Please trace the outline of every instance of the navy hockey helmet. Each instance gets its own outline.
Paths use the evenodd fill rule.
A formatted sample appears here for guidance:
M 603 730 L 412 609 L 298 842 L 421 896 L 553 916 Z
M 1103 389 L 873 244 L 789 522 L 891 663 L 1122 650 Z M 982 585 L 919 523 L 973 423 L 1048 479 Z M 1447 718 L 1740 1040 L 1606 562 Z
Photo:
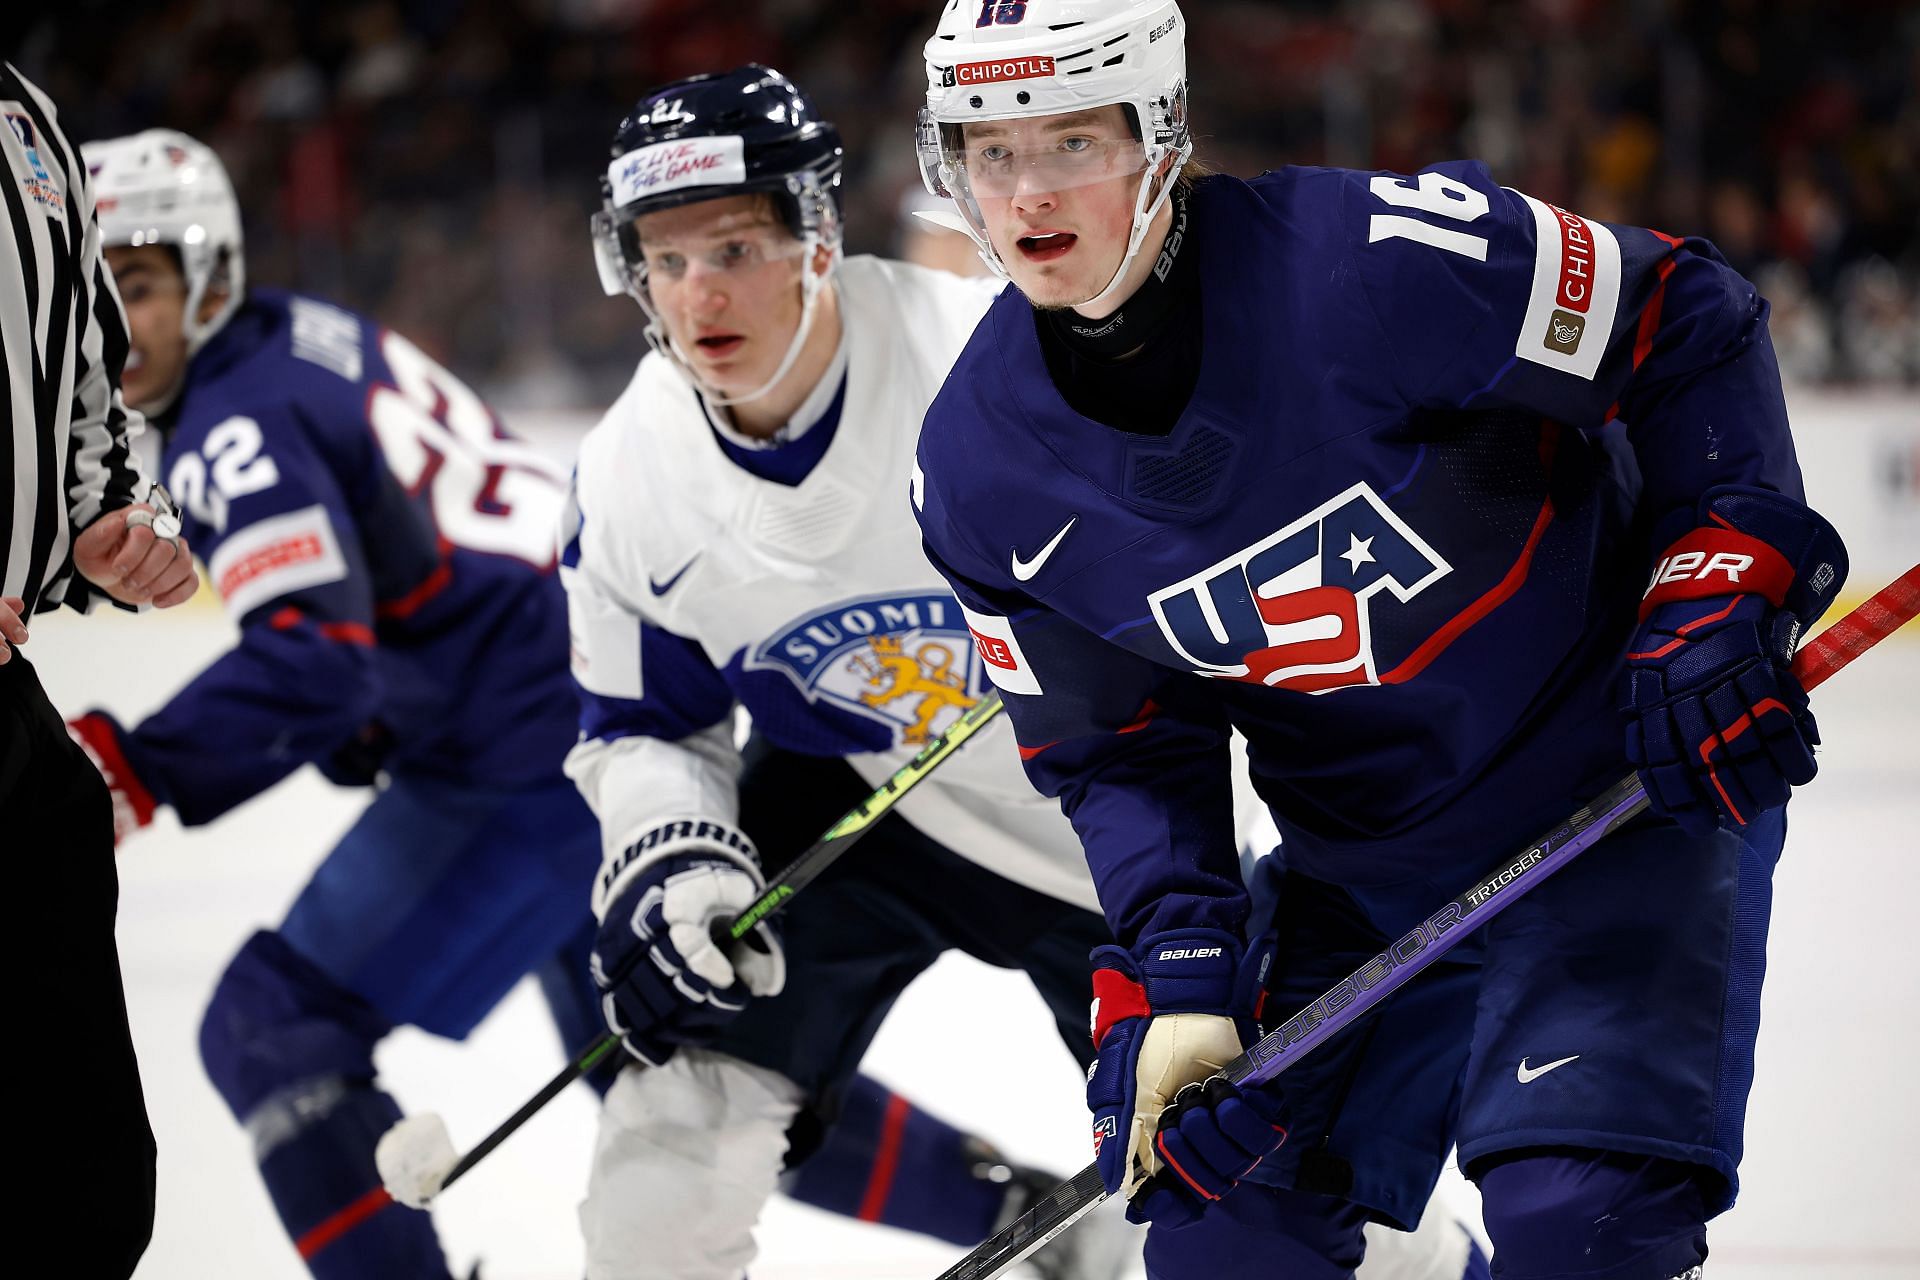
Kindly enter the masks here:
M 716 405 L 740 404 L 766 395 L 795 364 L 812 324 L 819 292 L 840 256 L 842 236 L 838 199 L 843 150 L 838 130 L 820 118 L 810 99 L 782 73 L 757 63 L 728 72 L 695 76 L 671 83 L 646 94 L 615 132 L 611 162 L 601 178 L 603 205 L 591 222 L 596 259 L 606 293 L 631 295 L 648 315 L 647 339 Z M 634 222 L 640 215 L 697 202 L 753 192 L 770 196 L 796 240 L 800 258 L 811 265 L 820 249 L 828 251 L 824 271 L 810 266 L 801 272 L 802 308 L 800 324 L 781 363 L 764 385 L 750 393 L 728 397 L 703 384 L 675 347 L 648 288 L 647 268 Z
M 746 192 L 771 194 L 785 224 L 796 237 L 838 249 L 840 240 L 839 193 L 843 151 L 838 129 L 821 118 L 809 97 L 781 72 L 757 63 L 730 71 L 692 76 L 648 92 L 615 130 L 609 166 L 601 178 L 603 205 L 593 227 L 603 283 L 610 294 L 638 294 L 644 287 L 643 265 L 632 223 L 641 214 Z

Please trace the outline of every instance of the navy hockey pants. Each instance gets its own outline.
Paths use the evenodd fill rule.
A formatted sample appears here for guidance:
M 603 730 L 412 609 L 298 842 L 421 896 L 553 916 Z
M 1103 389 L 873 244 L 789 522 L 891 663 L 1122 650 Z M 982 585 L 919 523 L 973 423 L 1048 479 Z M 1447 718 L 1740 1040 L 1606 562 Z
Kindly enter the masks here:
M 1248 1197 L 1274 1204 L 1241 1203 L 1184 1230 L 1153 1229 L 1147 1253 L 1157 1280 L 1264 1275 L 1262 1258 L 1307 1238 L 1339 1269 L 1343 1236 L 1329 1215 L 1349 1203 L 1388 1223 L 1412 1224 L 1427 1202 L 1448 1149 L 1457 1143 L 1463 1168 L 1483 1185 L 1496 1277 L 1552 1276 L 1558 1263 L 1620 1251 L 1619 1270 L 1595 1269 L 1608 1280 L 1666 1280 L 1704 1232 L 1703 1223 L 1732 1203 L 1752 1072 L 1774 867 L 1785 839 L 1785 812 L 1775 810 L 1742 829 L 1695 839 L 1650 816 L 1627 825 L 1520 900 L 1374 1011 L 1275 1081 L 1289 1096 L 1295 1122 L 1286 1145 L 1216 1209 Z M 1454 883 L 1351 890 L 1286 873 L 1277 888 L 1280 947 L 1267 1007 L 1284 1020 L 1459 890 Z M 1612 1217 L 1610 1240 L 1588 1239 L 1567 1225 Z

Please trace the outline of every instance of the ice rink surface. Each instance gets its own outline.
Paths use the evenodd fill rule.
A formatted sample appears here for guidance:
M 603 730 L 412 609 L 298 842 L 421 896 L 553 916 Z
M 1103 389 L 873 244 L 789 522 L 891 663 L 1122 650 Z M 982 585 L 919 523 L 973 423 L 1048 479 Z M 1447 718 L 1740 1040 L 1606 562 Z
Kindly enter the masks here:
M 1920 1044 L 1920 969 L 1900 959 L 1920 896 L 1920 743 L 1920 638 L 1912 627 L 1817 692 L 1814 703 L 1825 741 L 1820 779 L 1794 802 L 1787 853 L 1779 872 L 1742 1201 L 1712 1228 L 1711 1280 L 1881 1280 L 1920 1276 L 1920 1108 L 1908 1073 Z M 209 827 L 186 833 L 166 814 L 122 849 L 119 940 L 132 1023 L 160 1152 L 158 1221 L 140 1280 L 295 1280 L 306 1273 L 281 1233 L 252 1165 L 247 1141 L 203 1076 L 194 1044 L 202 1005 L 227 959 L 254 928 L 275 923 L 317 861 L 364 803 L 364 794 L 333 789 L 308 770 Z M 1089 1158 L 1078 1074 L 1038 1000 L 1017 977 L 950 956 L 909 989 L 866 1060 L 869 1071 L 937 1113 L 987 1136 L 1017 1159 L 1071 1173 Z M 576 1086 L 448 1193 L 437 1218 L 458 1267 L 480 1258 L 486 1280 L 576 1280 L 583 1272 L 574 1212 L 584 1188 L 595 1104 Z M 173 614 L 145 618 L 42 616 L 27 650 L 64 713 L 101 705 L 130 720 L 148 712 L 233 636 L 218 609 L 199 602 Z M 539 998 L 526 983 L 463 1045 L 404 1030 L 384 1045 L 379 1066 L 404 1107 L 440 1111 L 464 1151 L 559 1068 L 559 1048 Z M 883 1229 L 830 1218 L 780 1201 L 763 1217 L 755 1280 L 929 1280 L 960 1252 Z M 1441 1194 L 1469 1206 L 1473 1191 L 1451 1173 Z M 61 1051 L 25 1040 L 29 1053 Z

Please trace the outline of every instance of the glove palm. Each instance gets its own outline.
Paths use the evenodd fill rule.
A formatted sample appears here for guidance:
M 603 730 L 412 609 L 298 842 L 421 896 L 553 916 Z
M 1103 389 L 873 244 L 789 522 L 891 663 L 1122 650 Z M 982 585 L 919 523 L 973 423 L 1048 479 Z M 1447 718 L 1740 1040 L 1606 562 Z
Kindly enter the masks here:
M 1251 1017 L 1273 949 L 1269 938 L 1244 955 L 1238 939 L 1211 929 L 1157 934 L 1141 941 L 1133 952 L 1111 945 L 1094 951 L 1094 1037 L 1099 1056 L 1087 1080 L 1096 1158 L 1108 1191 L 1127 1196 L 1129 1219 L 1175 1225 L 1194 1218 L 1284 1141 L 1283 1104 L 1278 1093 L 1240 1090 L 1217 1075 L 1256 1031 Z

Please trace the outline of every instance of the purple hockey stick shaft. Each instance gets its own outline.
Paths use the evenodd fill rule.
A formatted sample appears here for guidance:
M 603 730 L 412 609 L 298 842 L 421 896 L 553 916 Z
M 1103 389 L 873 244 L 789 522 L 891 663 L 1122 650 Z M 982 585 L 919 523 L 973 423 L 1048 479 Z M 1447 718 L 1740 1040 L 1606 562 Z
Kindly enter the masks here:
M 1260 1084 L 1271 1080 L 1332 1035 L 1351 1024 L 1539 882 L 1649 806 L 1637 773 L 1621 780 L 1552 833 L 1533 844 L 1508 864 L 1480 881 L 1351 974 L 1281 1026 L 1268 1033 L 1222 1071 L 1234 1083 Z
M 1223 1068 L 1222 1074 L 1236 1083 L 1260 1084 L 1272 1079 L 1328 1038 L 1361 1017 L 1517 898 L 1606 834 L 1646 809 L 1646 797 L 1636 774 L 1623 780 L 1561 827 L 1436 912 L 1407 935 L 1357 969 Z M 1033 1253 L 1108 1197 L 1095 1163 L 941 1275 L 937 1280 L 990 1280 Z
M 1222 1070 L 1233 1082 L 1259 1084 L 1271 1080 L 1332 1035 L 1351 1024 L 1515 900 L 1613 830 L 1644 811 L 1649 803 L 1637 774 L 1627 776 L 1551 832 L 1467 890 L 1256 1043 Z M 1096 1164 L 1091 1164 L 1038 1202 L 1032 1209 L 942 1273 L 936 1280 L 992 1280 L 1049 1242 L 1108 1197 Z M 1920 566 L 1916 566 L 1808 643 L 1795 657 L 1794 671 L 1808 690 L 1814 687 L 1920 613 Z

